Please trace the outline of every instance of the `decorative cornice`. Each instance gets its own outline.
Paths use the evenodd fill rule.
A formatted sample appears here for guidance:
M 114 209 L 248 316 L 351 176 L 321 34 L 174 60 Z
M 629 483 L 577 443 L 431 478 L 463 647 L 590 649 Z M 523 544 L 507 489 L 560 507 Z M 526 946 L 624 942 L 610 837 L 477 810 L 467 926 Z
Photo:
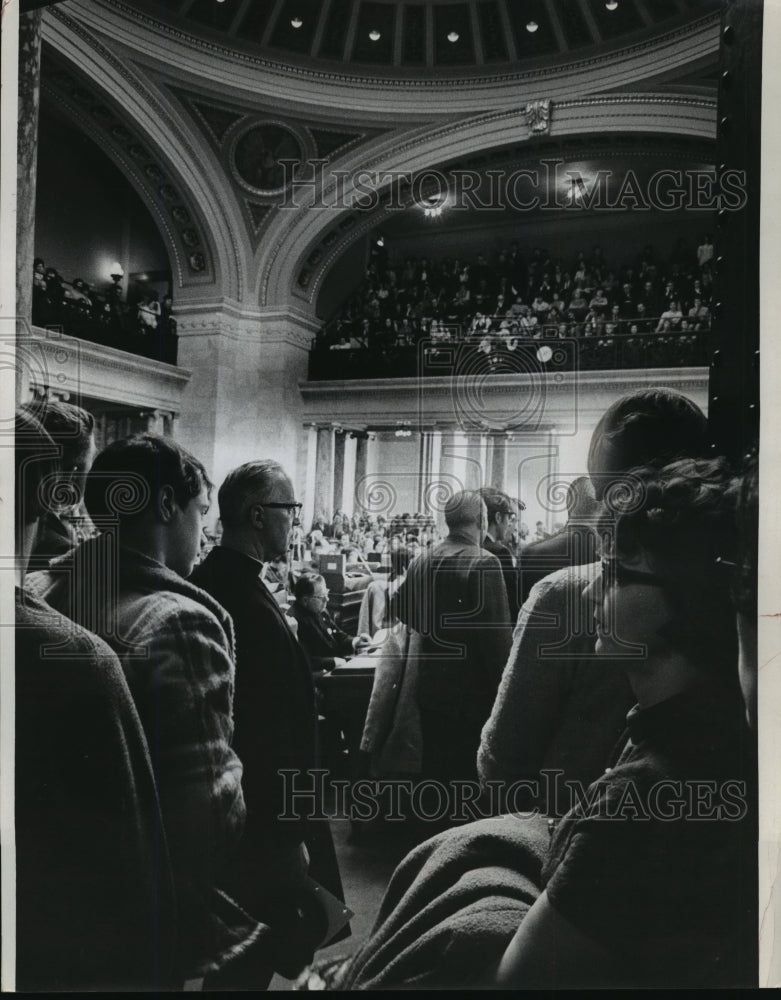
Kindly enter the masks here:
M 699 389 L 708 384 L 708 367 L 682 367 L 678 368 L 638 369 L 592 371 L 506 375 L 491 375 L 480 381 L 484 396 L 513 394 L 534 383 L 544 382 L 547 391 L 570 394 L 574 391 L 608 389 L 612 392 L 625 392 L 651 385 L 673 385 L 679 388 Z M 314 381 L 303 380 L 298 384 L 304 401 L 330 400 L 336 397 L 365 397 L 411 395 L 415 398 L 437 396 L 453 398 L 453 378 L 436 376 L 423 378 L 404 378 Z
M 19 346 L 25 343 L 42 351 L 47 369 L 44 379 L 51 389 L 76 393 L 102 400 L 127 405 L 151 406 L 178 412 L 182 396 L 192 376 L 192 372 L 184 368 L 145 358 L 112 348 L 34 327 Z

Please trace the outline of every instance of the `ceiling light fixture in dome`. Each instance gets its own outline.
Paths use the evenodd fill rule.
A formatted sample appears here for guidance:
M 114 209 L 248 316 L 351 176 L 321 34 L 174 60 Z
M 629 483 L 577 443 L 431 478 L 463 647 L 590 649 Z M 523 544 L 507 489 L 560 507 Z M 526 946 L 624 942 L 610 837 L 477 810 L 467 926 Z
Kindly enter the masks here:
M 613 11 L 617 9 L 618 5 L 617 0 L 607 0 L 605 6 L 608 11 Z
M 535 33 L 538 29 L 538 23 L 532 20 L 526 24 L 526 30 L 530 33 Z
M 458 41 L 460 36 L 456 31 L 451 31 L 447 36 L 448 42 L 454 43 Z
M 375 42 L 380 40 L 381 36 L 380 32 L 374 28 L 373 30 L 369 32 L 369 37 L 371 41 Z
M 302 27 L 303 21 L 297 16 L 290 20 L 291 25 L 294 29 L 298 29 Z

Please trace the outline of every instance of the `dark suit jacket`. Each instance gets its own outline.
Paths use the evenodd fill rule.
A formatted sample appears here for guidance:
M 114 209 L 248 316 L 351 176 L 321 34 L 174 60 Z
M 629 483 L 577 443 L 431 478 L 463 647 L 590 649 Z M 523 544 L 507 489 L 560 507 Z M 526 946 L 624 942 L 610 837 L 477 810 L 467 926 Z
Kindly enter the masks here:
M 303 824 L 276 819 L 283 809 L 283 782 L 277 772 L 282 768 L 305 770 L 316 766 L 316 711 L 311 671 L 306 655 L 296 639 L 280 608 L 258 576 L 262 565 L 252 558 L 233 550 L 219 546 L 212 549 L 190 577 L 191 581 L 212 595 L 232 616 L 236 634 L 236 683 L 234 699 L 234 747 L 244 766 L 242 783 L 247 810 L 245 843 L 264 843 L 269 835 L 282 842 L 300 842 L 304 839 Z
M 285 850 L 305 841 L 310 855 L 309 875 L 343 900 L 344 896 L 329 824 L 307 819 L 307 813 L 316 814 L 321 807 L 315 776 L 305 773 L 318 766 L 315 694 L 309 661 L 276 601 L 259 577 L 261 565 L 256 559 L 217 545 L 191 575 L 191 581 L 212 595 L 232 616 L 236 637 L 236 685 L 234 701 L 234 747 L 244 766 L 243 787 L 247 813 L 246 825 L 237 862 L 226 885 L 253 915 L 266 916 L 262 908 L 266 883 L 275 876 L 268 857 L 282 857 Z M 285 779 L 278 773 L 283 768 L 298 772 L 293 780 L 295 789 L 305 794 L 294 802 L 285 801 Z M 289 816 L 297 804 L 302 819 L 278 819 L 286 805 Z M 284 930 L 278 947 L 286 948 Z M 297 947 L 290 933 L 291 947 Z
M 353 654 L 352 638 L 337 626 L 328 612 L 314 613 L 296 602 L 291 606 L 290 613 L 298 623 L 298 639 L 307 654 L 313 670 L 317 671 L 334 669 L 334 657 L 346 657 Z
M 498 559 L 458 533 L 451 532 L 448 538 L 413 561 L 392 602 L 392 612 L 422 636 L 418 689 L 418 702 L 422 708 L 459 718 L 484 721 L 488 718 L 511 644 L 511 633 L 507 595 Z
M 587 565 L 597 560 L 597 535 L 590 525 L 570 522 L 564 528 L 547 538 L 529 545 L 522 550 L 521 562 L 522 600 L 526 601 L 533 586 L 541 580 L 560 569 L 570 566 Z
M 496 556 L 500 562 L 507 593 L 511 626 L 515 626 L 520 608 L 520 573 L 514 564 L 512 555 L 508 547 L 501 543 L 494 540 L 489 535 L 483 539 L 482 548 Z

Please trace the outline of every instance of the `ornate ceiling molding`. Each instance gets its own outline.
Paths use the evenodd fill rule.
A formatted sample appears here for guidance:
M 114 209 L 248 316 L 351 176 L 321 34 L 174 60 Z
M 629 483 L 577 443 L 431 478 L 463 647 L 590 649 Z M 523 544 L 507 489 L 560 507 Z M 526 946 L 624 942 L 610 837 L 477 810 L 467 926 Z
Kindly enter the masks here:
M 357 119 L 369 124 L 382 120 L 404 121 L 444 114 L 473 114 L 488 108 L 510 108 L 523 101 L 546 97 L 558 100 L 629 86 L 657 77 L 662 66 L 667 74 L 714 57 L 718 51 L 719 15 L 714 13 L 634 45 L 607 48 L 586 57 L 517 72 L 439 75 L 429 79 L 332 72 L 316 67 L 293 66 L 211 40 L 198 38 L 170 25 L 164 25 L 119 0 L 69 0 L 69 13 L 114 42 L 119 40 L 137 61 L 166 73 L 171 80 L 210 91 L 223 97 L 252 94 L 255 100 L 270 101 L 281 111 L 294 112 L 303 108 L 333 121 L 335 115 L 355 124 Z M 46 17 L 59 16 L 56 7 Z

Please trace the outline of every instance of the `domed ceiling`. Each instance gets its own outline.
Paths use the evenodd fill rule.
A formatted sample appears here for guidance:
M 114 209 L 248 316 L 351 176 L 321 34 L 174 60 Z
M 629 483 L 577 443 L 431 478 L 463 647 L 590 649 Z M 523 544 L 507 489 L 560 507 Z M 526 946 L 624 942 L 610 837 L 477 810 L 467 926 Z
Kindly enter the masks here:
M 221 43 L 263 52 L 266 57 L 364 73 L 372 67 L 391 74 L 419 76 L 473 70 L 482 74 L 551 62 L 563 63 L 618 44 L 634 43 L 714 13 L 721 5 L 719 0 L 471 0 L 462 3 L 445 0 L 175 0 L 139 0 L 126 5 L 196 36 L 218 38 Z

